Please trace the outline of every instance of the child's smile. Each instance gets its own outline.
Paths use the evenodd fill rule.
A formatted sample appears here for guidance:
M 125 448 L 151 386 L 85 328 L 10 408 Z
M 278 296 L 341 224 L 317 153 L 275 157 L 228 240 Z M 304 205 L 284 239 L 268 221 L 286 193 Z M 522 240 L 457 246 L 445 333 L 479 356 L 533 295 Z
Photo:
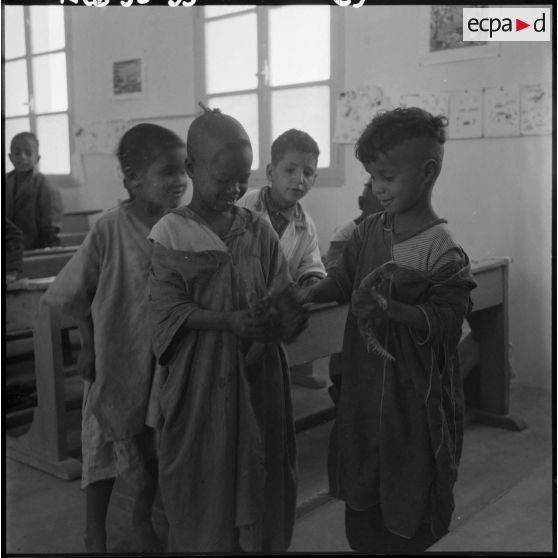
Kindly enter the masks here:
M 136 191 L 136 196 L 158 207 L 162 207 L 166 209 L 177 207 L 179 205 L 187 186 L 187 178 L 185 166 L 186 151 L 185 148 L 177 148 L 163 152 L 149 168 L 144 173 Z
M 423 170 L 424 159 L 415 151 L 412 140 L 403 143 L 393 149 L 386 155 L 381 154 L 376 160 L 365 164 L 365 168 L 370 174 L 373 193 L 385 210 L 391 213 L 404 213 L 410 211 L 428 199 L 430 192 Z

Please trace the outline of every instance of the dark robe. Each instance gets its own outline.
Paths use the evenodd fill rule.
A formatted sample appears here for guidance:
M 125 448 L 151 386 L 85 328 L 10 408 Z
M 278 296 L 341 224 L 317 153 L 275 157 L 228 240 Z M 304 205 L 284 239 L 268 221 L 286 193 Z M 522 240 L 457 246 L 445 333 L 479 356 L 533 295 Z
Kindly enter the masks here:
M 363 511 L 379 504 L 388 531 L 405 538 L 413 538 L 422 521 L 429 521 L 434 536 L 439 537 L 447 531 L 454 507 L 453 486 L 456 481 L 463 437 L 464 398 L 456 350 L 464 318 L 470 309 L 470 291 L 474 286 L 467 256 L 458 245 L 454 245 L 455 259 L 432 271 L 422 271 L 402 266 L 391 279 L 391 295 L 394 300 L 420 306 L 430 327 L 424 333 L 389 320 L 378 326 L 377 339 L 396 359 L 391 361 L 368 351 L 356 317 L 350 308 L 345 328 L 342 357 L 342 386 L 336 422 L 332 432 L 329 455 L 330 493 L 343 500 L 354 510 Z M 378 214 L 365 220 L 352 235 L 337 263 L 329 271 L 329 276 L 338 282 L 344 294 L 344 301 L 349 302 L 353 291 L 365 276 L 382 264 L 393 259 L 393 244 L 398 242 L 384 226 L 382 216 Z M 412 241 L 411 234 L 403 240 Z
M 61 196 L 58 190 L 51 185 L 43 174 L 33 171 L 21 174 L 12 171 L 6 175 L 5 189 L 6 217 L 12 221 L 23 233 L 25 250 L 56 246 L 61 244 L 59 236 L 62 224 L 63 212 L 63 206 Z

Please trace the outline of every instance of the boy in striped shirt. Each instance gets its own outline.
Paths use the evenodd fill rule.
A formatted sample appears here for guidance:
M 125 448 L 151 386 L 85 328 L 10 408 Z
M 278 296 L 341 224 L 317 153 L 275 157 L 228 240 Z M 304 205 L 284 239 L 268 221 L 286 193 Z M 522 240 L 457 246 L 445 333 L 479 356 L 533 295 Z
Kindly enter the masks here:
M 369 554 L 416 554 L 424 551 L 447 532 L 454 506 L 453 491 L 462 446 L 464 402 L 457 352 L 463 320 L 471 307 L 470 290 L 475 287 L 466 253 L 454 239 L 445 220 L 438 217 L 431 204 L 431 193 L 442 166 L 447 120 L 418 108 L 400 108 L 377 115 L 358 138 L 355 153 L 370 175 L 373 191 L 384 210 L 363 221 L 354 231 L 336 264 L 329 268 L 327 278 L 306 290 L 306 302 L 351 302 L 345 329 L 341 362 L 343 378 L 337 416 L 331 436 L 329 459 L 330 495 L 346 501 L 346 534 L 352 549 Z

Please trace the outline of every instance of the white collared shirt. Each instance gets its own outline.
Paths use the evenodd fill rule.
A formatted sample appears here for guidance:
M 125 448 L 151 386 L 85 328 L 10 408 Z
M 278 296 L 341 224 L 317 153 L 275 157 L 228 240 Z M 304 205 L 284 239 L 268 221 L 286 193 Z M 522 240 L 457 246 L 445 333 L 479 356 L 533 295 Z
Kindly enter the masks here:
M 311 217 L 303 208 L 301 204 L 297 202 L 294 214 L 280 239 L 280 244 L 289 265 L 289 271 L 294 281 L 298 282 L 301 277 L 307 274 L 313 274 L 325 277 L 326 273 L 319 249 L 317 232 L 316 227 Z M 248 191 L 237 203 L 238 206 L 247 208 L 255 212 L 271 224 L 269 216 L 264 200 L 265 187 L 260 189 Z

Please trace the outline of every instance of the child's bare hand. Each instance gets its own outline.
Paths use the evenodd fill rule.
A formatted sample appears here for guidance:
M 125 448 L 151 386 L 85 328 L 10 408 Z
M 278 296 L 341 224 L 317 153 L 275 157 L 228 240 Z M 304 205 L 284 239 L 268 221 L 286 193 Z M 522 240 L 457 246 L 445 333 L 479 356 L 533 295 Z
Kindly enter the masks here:
M 229 314 L 229 329 L 235 334 L 241 337 L 263 340 L 271 338 L 271 317 L 267 314 L 258 314 L 251 310 L 241 310 Z
M 301 288 L 290 286 L 279 292 L 274 292 L 271 297 L 271 303 L 274 332 L 275 336 L 285 342 L 292 342 L 304 330 L 307 325 L 308 317 L 308 311 L 304 306 L 302 301 Z

